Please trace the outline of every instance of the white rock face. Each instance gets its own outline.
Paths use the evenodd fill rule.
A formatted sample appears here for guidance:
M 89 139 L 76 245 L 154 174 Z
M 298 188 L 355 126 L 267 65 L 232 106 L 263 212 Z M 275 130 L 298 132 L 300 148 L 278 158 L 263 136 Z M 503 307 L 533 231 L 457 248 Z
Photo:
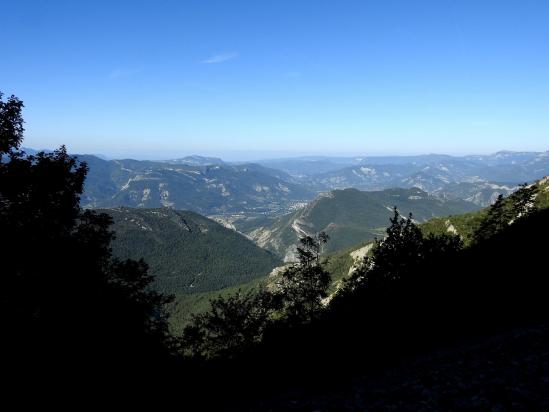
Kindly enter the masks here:
M 150 199 L 152 197 L 150 196 L 151 192 L 150 188 L 145 188 L 143 191 L 143 195 L 141 201 L 143 203 Z
M 349 269 L 348 276 L 352 275 L 358 267 L 362 262 L 366 255 L 370 252 L 374 245 L 373 242 L 363 247 L 351 252 L 350 255 L 353 258 L 354 262 Z M 335 290 L 325 298 L 321 301 L 324 306 L 327 306 L 333 298 L 340 290 L 343 284 L 343 279 L 339 279 L 335 285 Z
M 220 217 L 214 216 L 207 216 L 210 218 L 220 224 L 226 228 L 236 231 L 237 231 L 236 227 L 234 225 L 229 219 L 225 219 Z
M 261 247 L 266 247 L 269 243 L 271 240 L 272 234 L 271 230 L 268 229 L 264 227 L 261 227 L 256 229 L 249 233 L 249 235 L 256 243 L 258 245 Z
M 350 255 L 353 259 L 354 262 L 349 269 L 348 276 L 352 275 L 357 269 L 363 261 L 364 259 L 367 255 L 372 249 L 374 245 L 373 241 L 372 243 L 368 244 L 365 246 L 350 253 Z
M 445 223 L 447 230 L 447 232 L 457 235 L 458 235 L 458 231 L 457 230 L 450 221 L 451 220 L 446 220 Z
M 286 263 L 295 263 L 298 261 L 297 246 L 296 244 L 291 244 L 286 251 L 283 261 Z
M 297 219 L 293 221 L 291 226 L 294 231 L 297 235 L 298 237 L 307 236 L 309 236 L 308 235 L 307 231 L 303 229 L 300 225 L 305 225 L 306 223 L 300 219 Z
M 282 272 L 290 266 L 289 264 L 281 266 L 276 267 L 272 270 L 268 276 L 269 277 L 275 277 L 279 276 Z
M 225 184 L 219 184 L 218 186 L 221 190 L 221 194 L 223 197 L 227 197 L 231 195 L 231 194 L 226 188 L 224 185 Z
M 350 255 L 353 259 L 355 263 L 357 263 L 363 260 L 364 258 L 373 247 L 375 243 L 371 243 L 367 245 L 350 253 Z
M 543 190 L 545 192 L 549 192 L 549 176 L 547 176 L 543 178 L 539 181 L 539 186 L 545 186 Z
M 160 196 L 160 202 L 163 206 L 167 207 L 171 207 L 175 204 L 173 202 L 169 201 L 169 192 L 167 189 L 168 186 L 167 183 L 159 183 L 158 190 L 159 188 Z
M 376 174 L 376 173 L 375 169 L 370 168 L 366 167 L 361 167 L 360 170 L 363 174 L 367 175 L 371 175 L 371 176 Z
M 291 192 L 290 191 L 288 187 L 280 183 L 278 185 L 278 189 L 283 192 L 287 193 Z

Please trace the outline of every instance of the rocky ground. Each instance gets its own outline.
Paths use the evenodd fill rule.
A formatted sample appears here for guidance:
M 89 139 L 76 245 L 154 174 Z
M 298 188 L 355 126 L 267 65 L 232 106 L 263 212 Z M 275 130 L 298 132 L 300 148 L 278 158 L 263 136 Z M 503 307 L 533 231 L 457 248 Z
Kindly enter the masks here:
M 492 411 L 549 411 L 549 325 L 526 328 L 465 344 L 406 362 L 399 366 L 375 375 L 365 376 L 356 379 L 346 387 L 329 392 L 288 393 L 255 406 L 249 410 L 274 411 Z

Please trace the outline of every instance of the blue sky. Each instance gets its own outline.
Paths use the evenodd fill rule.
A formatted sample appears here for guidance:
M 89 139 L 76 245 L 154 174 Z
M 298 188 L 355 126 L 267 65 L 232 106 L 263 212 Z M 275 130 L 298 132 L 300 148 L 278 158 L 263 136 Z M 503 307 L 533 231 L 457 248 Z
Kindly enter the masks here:
M 10 1 L 1 4 L 3 48 L 0 66 L 0 90 L 25 100 L 26 147 L 52 148 L 65 143 L 71 152 L 101 153 L 116 157 L 163 158 L 193 154 L 220 155 L 231 160 L 307 154 L 356 155 L 427 153 L 483 153 L 501 150 L 549 150 L 549 1 L 422 0 L 256 1 Z

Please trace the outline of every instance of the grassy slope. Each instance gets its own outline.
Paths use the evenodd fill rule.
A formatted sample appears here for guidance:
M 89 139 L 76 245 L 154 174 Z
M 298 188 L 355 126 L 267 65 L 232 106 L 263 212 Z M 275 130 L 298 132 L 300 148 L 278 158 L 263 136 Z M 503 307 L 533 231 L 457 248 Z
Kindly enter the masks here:
M 450 216 L 442 218 L 434 218 L 426 222 L 421 225 L 422 230 L 426 233 L 439 234 L 448 233 L 450 227 L 452 226 L 462 238 L 465 244 L 469 244 L 471 242 L 473 234 L 486 214 L 486 210 L 481 210 L 481 211 L 460 215 Z
M 184 293 L 176 293 L 174 302 L 168 306 L 168 310 L 171 314 L 170 319 L 170 327 L 172 332 L 177 335 L 181 333 L 184 327 L 188 324 L 191 319 L 192 314 L 197 314 L 208 311 L 210 307 L 210 300 L 214 299 L 220 296 L 225 297 L 238 292 L 239 291 L 246 292 L 259 289 L 261 285 L 265 284 L 267 280 L 266 277 L 261 277 L 242 284 L 229 287 L 221 290 L 204 292 L 190 294 Z

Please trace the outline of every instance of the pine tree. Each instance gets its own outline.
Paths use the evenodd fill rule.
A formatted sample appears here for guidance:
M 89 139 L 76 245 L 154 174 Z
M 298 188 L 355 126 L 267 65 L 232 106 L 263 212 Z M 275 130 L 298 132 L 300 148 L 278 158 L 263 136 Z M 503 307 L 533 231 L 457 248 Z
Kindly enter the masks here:
M 322 246 L 330 239 L 326 233 L 322 232 L 315 236 L 305 236 L 300 239 L 300 245 L 297 249 L 298 259 L 298 263 L 292 265 L 282 272 L 277 287 L 284 303 L 284 311 L 290 322 L 303 322 L 312 320 L 322 307 L 322 299 L 327 298 L 327 291 L 331 281 L 330 274 L 321 266 L 320 257 Z
M 477 242 L 488 239 L 501 231 L 508 225 L 512 218 L 511 212 L 507 206 L 502 195 L 500 194 L 494 203 L 489 208 L 486 216 L 481 223 L 474 236 L 476 241 Z
M 452 254 L 462 249 L 462 243 L 459 237 L 454 235 L 430 236 L 425 237 L 418 226 L 414 223 L 412 213 L 406 218 L 402 218 L 395 206 L 393 216 L 390 220 L 390 224 L 386 231 L 386 237 L 381 240 L 376 240 L 370 256 L 366 256 L 360 266 L 354 273 L 352 277 L 348 280 L 343 294 L 349 293 L 366 288 L 384 287 L 405 278 L 428 259 L 445 254 Z
M 506 227 L 520 219 L 529 215 L 537 210 L 535 203 L 535 198 L 538 190 L 537 185 L 531 185 L 529 186 L 525 183 L 515 192 L 507 198 L 503 198 L 500 194 L 495 203 L 491 205 L 485 217 L 476 231 L 474 236 L 477 243 L 490 238 L 504 230 Z
M 537 210 L 535 203 L 535 198 L 537 194 L 538 190 L 537 184 L 529 185 L 525 183 L 521 185 L 520 184 L 520 188 L 509 196 L 509 201 L 511 202 L 512 212 L 512 217 L 513 221 L 527 216 L 533 213 Z

